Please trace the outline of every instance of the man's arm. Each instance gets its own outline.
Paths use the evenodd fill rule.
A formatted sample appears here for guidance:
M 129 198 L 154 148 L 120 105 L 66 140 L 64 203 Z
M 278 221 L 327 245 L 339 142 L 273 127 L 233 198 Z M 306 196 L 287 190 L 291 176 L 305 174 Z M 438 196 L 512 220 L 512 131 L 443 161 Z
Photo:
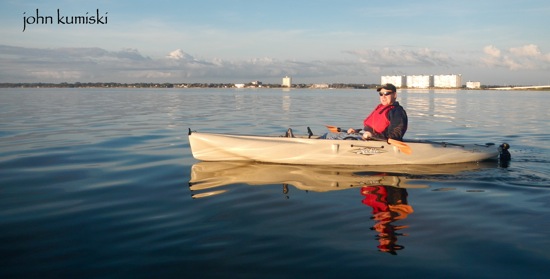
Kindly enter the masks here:
M 398 140 L 402 140 L 403 137 L 407 129 L 408 119 L 405 111 L 401 107 L 396 109 L 392 110 L 388 113 L 388 117 L 390 121 L 390 124 L 386 131 L 387 138 L 390 138 Z

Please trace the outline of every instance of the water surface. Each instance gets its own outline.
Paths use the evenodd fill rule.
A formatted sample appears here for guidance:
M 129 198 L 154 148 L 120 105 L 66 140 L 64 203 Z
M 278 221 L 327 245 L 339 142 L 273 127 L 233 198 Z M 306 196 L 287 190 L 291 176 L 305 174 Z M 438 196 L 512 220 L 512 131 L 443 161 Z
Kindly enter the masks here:
M 364 116 L 379 102 L 375 90 L 345 90 L 121 89 L 0 89 L 0 277 L 5 278 L 272 278 L 350 278 L 380 276 L 387 278 L 524 278 L 546 278 L 550 273 L 550 176 L 549 161 L 550 120 L 548 92 L 520 91 L 507 92 L 495 91 L 420 90 L 399 92 L 399 101 L 408 111 L 410 128 L 405 137 L 467 143 L 508 142 L 511 146 L 512 160 L 508 167 L 499 167 L 498 162 L 422 168 L 325 168 L 253 165 L 236 166 L 201 164 L 191 156 L 187 136 L 188 129 L 210 132 L 281 135 L 290 127 L 297 133 L 305 133 L 308 126 L 316 133 L 323 133 L 325 124 L 360 128 Z M 188 183 L 201 174 L 207 182 Z M 386 204 L 372 200 L 376 195 L 386 197 Z

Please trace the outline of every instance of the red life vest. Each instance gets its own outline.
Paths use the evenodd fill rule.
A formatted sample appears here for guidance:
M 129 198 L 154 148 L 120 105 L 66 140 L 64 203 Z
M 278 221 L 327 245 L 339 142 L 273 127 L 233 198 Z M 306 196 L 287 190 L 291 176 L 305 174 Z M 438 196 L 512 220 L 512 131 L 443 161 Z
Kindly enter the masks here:
M 387 116 L 388 112 L 395 107 L 392 105 L 385 106 L 381 104 L 379 104 L 375 109 L 364 121 L 364 126 L 368 126 L 372 128 L 375 132 L 380 134 L 381 133 L 389 126 L 390 122 Z

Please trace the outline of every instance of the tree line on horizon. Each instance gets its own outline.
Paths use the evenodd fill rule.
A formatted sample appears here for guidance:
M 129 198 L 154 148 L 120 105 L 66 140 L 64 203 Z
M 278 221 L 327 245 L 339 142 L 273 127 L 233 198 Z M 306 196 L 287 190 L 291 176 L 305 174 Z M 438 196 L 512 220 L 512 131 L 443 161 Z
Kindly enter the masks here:
M 106 82 L 79 82 L 71 83 L 65 82 L 57 83 L 35 82 L 23 83 L 0 83 L 0 88 L 236 88 L 235 83 L 128 83 Z M 380 85 L 378 84 L 367 84 L 345 83 L 332 83 L 322 88 L 341 89 L 373 89 Z M 247 83 L 244 88 L 287 88 L 280 84 L 267 84 Z M 291 88 L 314 88 L 317 84 L 312 83 L 308 84 L 301 83 L 299 84 L 292 84 Z M 503 85 L 481 85 L 481 89 L 487 89 L 499 87 Z M 460 89 L 467 89 L 464 84 Z M 400 89 L 407 89 L 405 86 Z
M 0 83 L 0 88 L 236 88 L 235 83 L 128 83 L 106 82 L 84 82 L 66 83 L 68 82 L 56 83 L 32 82 L 30 83 Z M 355 88 L 359 89 L 376 88 L 377 84 L 355 84 L 335 83 L 333 84 L 328 84 L 328 87 L 333 88 Z M 285 88 L 285 86 L 278 84 L 261 84 L 247 83 L 244 87 L 249 88 L 255 87 L 258 88 Z M 293 84 L 290 88 L 310 88 L 315 84 Z

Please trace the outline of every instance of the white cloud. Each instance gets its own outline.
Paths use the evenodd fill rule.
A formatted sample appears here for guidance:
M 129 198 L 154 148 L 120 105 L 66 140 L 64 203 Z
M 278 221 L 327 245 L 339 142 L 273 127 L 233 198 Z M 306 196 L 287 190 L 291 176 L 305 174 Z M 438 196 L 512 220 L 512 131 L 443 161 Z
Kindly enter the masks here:
M 497 48 L 492 45 L 490 45 L 483 48 L 484 52 L 484 53 L 491 57 L 500 57 L 501 53 L 501 51 Z
M 365 50 L 346 51 L 346 53 L 351 54 L 358 57 L 359 61 L 370 66 L 375 67 L 422 67 L 445 66 L 451 66 L 456 64 L 454 60 L 447 55 L 443 53 L 426 48 L 422 48 L 414 50 L 384 48 L 380 50 L 369 49 Z
M 546 70 L 550 69 L 550 53 L 544 54 L 542 53 L 537 45 L 531 44 L 522 46 L 509 48 L 508 50 L 501 50 L 491 45 L 484 47 L 484 52 L 485 56 L 481 57 L 480 60 L 485 67 L 506 68 L 513 71 L 522 70 Z
M 319 60 L 279 59 L 267 57 L 231 60 L 220 58 L 199 58 L 191 55 L 180 49 L 173 50 L 159 58 L 151 58 L 143 55 L 136 49 L 124 49 L 117 51 L 111 51 L 99 48 L 56 48 L 52 49 L 28 48 L 0 45 L 0 82 L 232 82 L 244 82 L 252 80 L 261 80 L 265 82 L 279 82 L 282 76 L 291 75 L 301 82 L 356 82 L 377 83 L 381 74 L 435 74 L 440 72 L 468 74 L 461 70 L 467 69 L 471 72 L 480 72 L 473 68 L 481 66 L 502 69 L 506 71 L 515 71 L 509 76 L 518 77 L 517 71 L 527 69 L 541 72 L 534 76 L 540 76 L 549 69 L 550 54 L 543 54 L 536 45 L 528 45 L 502 50 L 494 46 L 486 46 L 478 53 L 447 53 L 427 48 L 408 49 L 402 48 L 365 49 L 344 51 L 349 57 Z M 500 73 L 497 78 L 504 79 Z
M 536 57 L 541 56 L 541 53 L 537 45 L 529 44 L 531 45 L 526 45 L 521 47 L 511 48 L 510 49 L 510 53 L 516 56 L 520 57 L 524 56 L 531 57 Z
M 167 58 L 177 60 L 182 60 L 191 61 L 195 60 L 192 56 L 186 53 L 183 50 L 179 49 L 178 49 L 171 52 L 167 55 Z

